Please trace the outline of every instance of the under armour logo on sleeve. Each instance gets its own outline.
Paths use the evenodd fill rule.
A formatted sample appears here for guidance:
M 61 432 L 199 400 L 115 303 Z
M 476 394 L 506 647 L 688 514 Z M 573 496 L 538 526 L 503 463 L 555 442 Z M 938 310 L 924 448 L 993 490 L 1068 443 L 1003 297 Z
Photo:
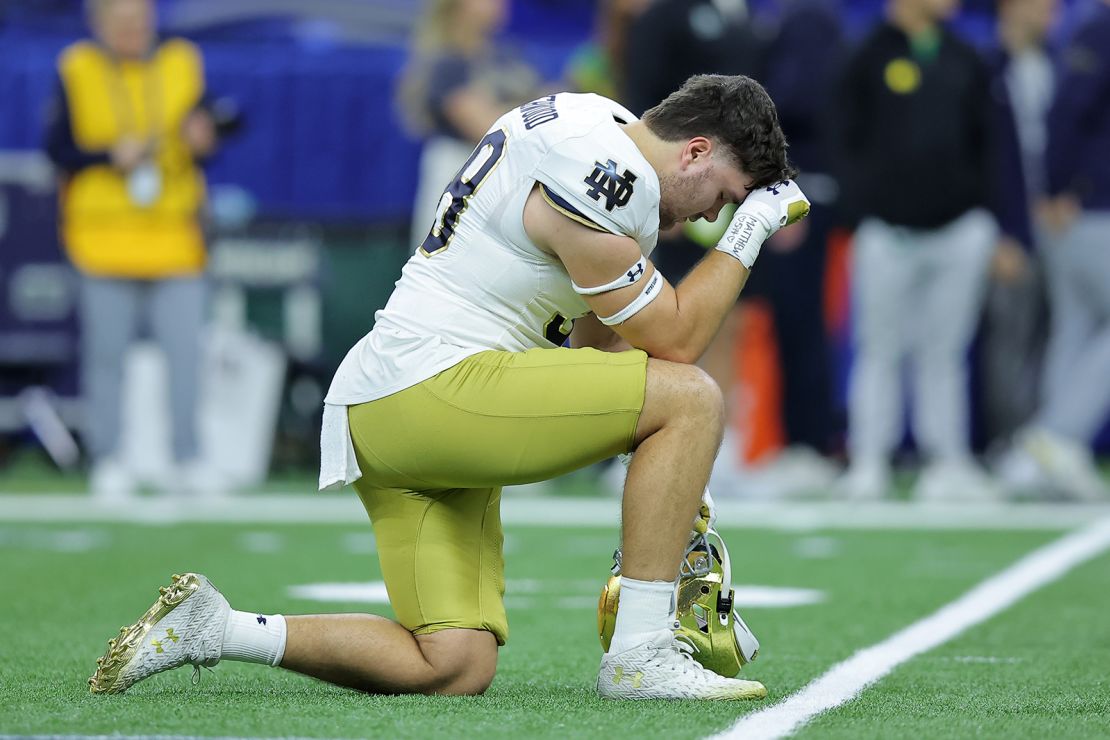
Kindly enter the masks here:
M 645 268 L 642 262 L 638 262 L 634 269 L 628 271 L 627 274 L 630 284 L 635 283 L 643 275 Z

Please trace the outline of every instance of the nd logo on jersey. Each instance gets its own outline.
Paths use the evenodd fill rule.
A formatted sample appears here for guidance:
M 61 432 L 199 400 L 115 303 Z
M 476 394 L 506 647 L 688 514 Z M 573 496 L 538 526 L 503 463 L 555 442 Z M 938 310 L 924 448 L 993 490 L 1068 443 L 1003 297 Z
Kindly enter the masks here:
M 617 174 L 617 163 L 609 158 L 606 163 L 596 162 L 594 171 L 584 179 L 585 184 L 591 185 L 586 194 L 600 203 L 602 197 L 605 197 L 605 207 L 607 211 L 612 211 L 616 207 L 622 207 L 627 204 L 633 192 L 633 184 L 638 177 L 626 168 L 623 174 Z

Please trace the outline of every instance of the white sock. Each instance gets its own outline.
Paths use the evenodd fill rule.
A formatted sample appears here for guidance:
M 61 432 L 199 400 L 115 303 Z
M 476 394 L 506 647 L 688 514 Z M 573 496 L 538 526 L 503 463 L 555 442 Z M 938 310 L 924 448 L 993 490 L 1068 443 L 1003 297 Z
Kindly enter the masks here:
M 232 610 L 225 628 L 221 659 L 247 662 L 275 666 L 279 665 L 283 657 L 286 645 L 287 629 L 285 618 L 281 615 L 266 615 Z
M 622 652 L 654 639 L 661 633 L 671 631 L 675 611 L 676 583 L 664 581 L 641 581 L 622 576 L 613 638 L 609 650 L 611 654 Z

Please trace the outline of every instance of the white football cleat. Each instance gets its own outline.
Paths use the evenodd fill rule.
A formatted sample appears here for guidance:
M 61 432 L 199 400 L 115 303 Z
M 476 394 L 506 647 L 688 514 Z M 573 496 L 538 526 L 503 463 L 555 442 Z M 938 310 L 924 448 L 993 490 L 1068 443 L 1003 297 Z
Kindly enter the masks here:
M 995 502 L 1003 499 L 1003 489 L 973 461 L 969 460 L 938 462 L 931 464 L 922 471 L 914 488 L 913 498 L 919 501 L 965 503 Z
M 100 503 L 109 504 L 118 504 L 131 502 L 138 490 L 138 482 L 135 476 L 124 463 L 113 458 L 105 458 L 96 462 L 91 469 L 89 477 L 89 489 L 95 500 Z
M 766 688 L 760 682 L 724 677 L 705 668 L 690 656 L 690 646 L 675 639 L 673 633 L 667 632 L 656 639 L 617 654 L 606 653 L 602 658 L 597 685 L 597 692 L 602 698 L 619 699 L 747 700 L 766 698 Z
M 1020 450 L 1033 459 L 1046 476 L 1052 487 L 1070 498 L 1081 501 L 1100 502 L 1110 497 L 1110 490 L 1100 474 L 1089 447 L 1043 428 L 1031 427 L 1020 433 L 1017 444 Z
M 831 489 L 834 497 L 847 500 L 862 501 L 882 500 L 887 497 L 891 489 L 891 471 L 887 463 L 872 461 L 852 463 L 844 474 L 834 482 Z
M 201 574 L 173 575 L 170 586 L 161 588 L 159 598 L 137 622 L 120 630 L 120 635 L 110 640 L 107 652 L 97 660 L 98 667 L 88 681 L 92 693 L 116 694 L 124 692 L 133 684 L 155 674 L 187 664 L 210 667 L 219 662 L 227 623 L 231 610 L 225 597 Z

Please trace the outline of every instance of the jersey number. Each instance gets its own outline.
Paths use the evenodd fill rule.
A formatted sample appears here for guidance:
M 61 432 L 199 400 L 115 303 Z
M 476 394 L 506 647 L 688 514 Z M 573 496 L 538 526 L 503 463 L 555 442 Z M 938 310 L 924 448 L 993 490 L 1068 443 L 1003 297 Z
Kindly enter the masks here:
M 544 333 L 545 339 L 557 347 L 564 345 L 572 330 L 574 321 L 567 318 L 556 312 L 548 321 L 544 326 Z
M 419 248 L 427 258 L 447 249 L 469 200 L 501 159 L 505 151 L 506 137 L 505 131 L 500 129 L 486 135 L 479 143 L 440 198 L 432 228 Z

